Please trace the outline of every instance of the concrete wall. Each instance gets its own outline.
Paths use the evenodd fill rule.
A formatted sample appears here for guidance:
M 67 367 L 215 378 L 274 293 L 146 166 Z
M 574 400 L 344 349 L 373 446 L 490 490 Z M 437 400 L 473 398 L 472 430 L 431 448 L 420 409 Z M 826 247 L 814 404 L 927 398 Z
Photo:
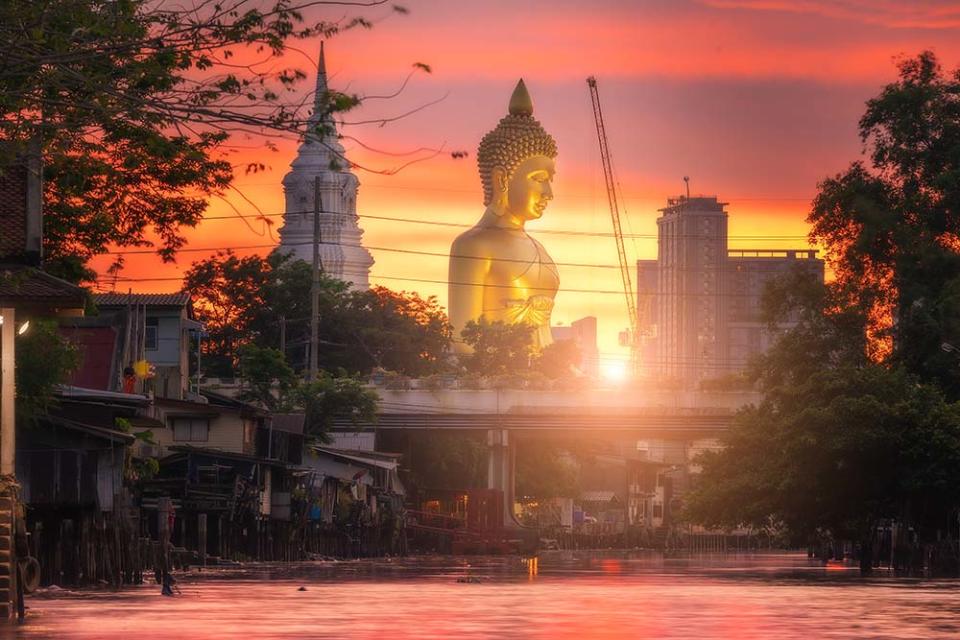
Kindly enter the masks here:
M 439 413 L 467 413 L 500 414 L 557 409 L 575 409 L 586 414 L 616 410 L 699 409 L 704 410 L 715 409 L 732 410 L 760 400 L 759 394 L 751 391 L 722 392 L 666 391 L 632 387 L 628 388 L 593 389 L 582 391 L 481 390 L 428 390 L 422 389 L 399 391 L 376 389 L 381 398 L 380 409 L 381 413 L 412 414 L 428 412 Z

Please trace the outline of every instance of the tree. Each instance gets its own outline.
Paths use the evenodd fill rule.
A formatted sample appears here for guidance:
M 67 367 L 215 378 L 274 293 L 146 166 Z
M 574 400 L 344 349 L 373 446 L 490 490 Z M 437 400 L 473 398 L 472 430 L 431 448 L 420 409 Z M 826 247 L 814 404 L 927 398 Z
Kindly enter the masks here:
M 519 440 L 517 445 L 516 470 L 516 489 L 518 496 L 533 497 L 540 499 L 549 499 L 557 497 L 577 497 L 580 492 L 578 470 L 564 449 L 554 444 L 538 439 L 534 441 Z
M 696 521 L 713 527 L 751 526 L 758 529 L 783 529 L 795 544 L 811 544 L 821 538 L 856 541 L 861 547 L 861 568 L 870 571 L 877 526 L 893 520 L 912 528 L 922 542 L 932 542 L 949 527 L 950 517 L 960 503 L 960 491 L 951 478 L 960 461 L 960 405 L 948 403 L 936 386 L 922 384 L 912 375 L 875 364 L 859 367 L 825 368 L 797 384 L 769 389 L 762 403 L 741 411 L 724 442 L 724 449 L 700 458 L 703 470 L 687 500 L 685 514 Z
M 321 311 L 325 336 L 329 342 L 324 349 L 320 363 L 329 368 L 342 368 L 354 372 L 368 372 L 376 367 L 416 377 L 421 377 L 441 372 L 446 368 L 452 332 L 446 315 L 435 297 L 423 298 L 414 292 L 395 292 L 382 286 L 374 286 L 370 290 L 351 292 L 336 303 L 327 307 L 328 317 Z
M 14 0 L 0 5 L 0 41 L 4 54 L 0 69 L 0 138 L 26 146 L 28 141 L 40 141 L 44 168 L 45 250 L 48 266 L 64 276 L 89 277 L 82 266 L 89 257 L 107 252 L 111 246 L 155 246 L 163 260 L 170 260 L 183 243 L 182 228 L 197 225 L 211 197 L 222 195 L 234 179 L 229 156 L 231 135 L 303 134 L 309 113 L 291 93 L 306 74 L 279 62 L 293 41 L 319 36 L 329 37 L 352 27 L 370 27 L 372 23 L 360 16 L 336 21 L 305 22 L 304 11 L 315 7 L 352 5 L 356 9 L 386 4 L 385 0 L 346 2 L 271 0 L 232 0 L 221 3 L 202 1 L 184 4 L 141 0 Z M 331 91 L 319 98 L 325 113 L 348 110 L 360 103 L 361 97 Z M 257 170 L 263 166 L 254 162 L 247 170 Z
M 327 433 L 337 418 L 346 418 L 355 424 L 374 422 L 376 418 L 378 397 L 376 393 L 365 388 L 360 380 L 345 375 L 335 376 L 327 372 L 321 372 L 317 379 L 312 381 L 301 381 L 288 365 L 280 351 L 267 347 L 260 347 L 254 344 L 245 344 L 240 349 L 240 370 L 244 384 L 239 397 L 245 401 L 254 403 L 271 411 L 303 411 L 305 415 L 305 434 L 312 439 L 324 441 Z
M 488 447 L 484 436 L 468 433 L 423 433 L 411 432 L 402 436 L 403 442 L 395 441 L 395 446 L 405 446 L 403 480 L 412 493 L 427 490 L 462 490 L 487 486 Z
M 205 346 L 207 370 L 231 375 L 240 344 L 248 342 L 277 349 L 283 347 L 285 356 L 298 371 L 307 367 L 306 349 L 310 334 L 312 268 L 305 262 L 276 251 L 265 258 L 257 255 L 240 258 L 228 251 L 194 263 L 186 274 L 184 289 L 192 294 L 198 318 L 205 323 L 210 336 Z M 329 371 L 343 370 L 350 374 L 368 374 L 375 366 L 419 377 L 438 372 L 445 367 L 450 338 L 450 331 L 446 316 L 435 298 L 423 298 L 412 292 L 394 292 L 381 286 L 362 291 L 351 291 L 346 283 L 321 275 L 319 303 L 320 366 Z M 285 337 L 281 346 L 281 326 Z
M 58 386 L 67 383 L 71 374 L 79 365 L 79 354 L 75 347 L 58 332 L 56 323 L 48 320 L 33 319 L 27 332 L 16 340 L 17 353 L 15 379 L 17 392 L 16 399 L 16 419 L 22 424 L 31 423 L 46 413 L 53 401 Z
M 266 303 L 266 292 L 271 274 L 270 265 L 257 255 L 239 258 L 231 251 L 217 252 L 214 257 L 194 263 L 184 276 L 184 291 L 190 293 L 198 319 L 203 322 L 207 333 L 204 343 L 205 370 L 210 373 L 231 375 L 241 346 L 252 337 L 257 319 L 257 310 L 263 309 Z
M 927 52 L 899 63 L 900 80 L 885 87 L 879 96 L 869 101 L 859 129 L 869 154 L 870 168 L 862 161 L 854 162 L 847 171 L 822 182 L 810 216 L 812 242 L 826 246 L 828 264 L 836 274 L 836 288 L 844 305 L 857 308 L 868 317 L 868 348 L 872 359 L 901 365 L 925 379 L 936 380 L 951 398 L 960 398 L 960 383 L 955 360 L 941 351 L 941 343 L 960 340 L 960 166 L 960 72 L 946 78 L 933 53 Z
M 532 369 L 549 379 L 558 379 L 576 375 L 582 356 L 579 346 L 572 340 L 561 340 L 549 344 L 533 357 Z
M 859 542 L 862 568 L 869 571 L 876 525 L 893 520 L 902 524 L 916 546 L 933 544 L 953 528 L 960 501 L 960 493 L 950 480 L 960 460 L 960 363 L 940 345 L 957 339 L 960 306 L 960 73 L 946 79 L 929 51 L 900 64 L 900 78 L 869 103 L 859 126 L 873 167 L 857 161 L 845 172 L 822 182 L 810 216 L 812 241 L 823 244 L 836 279 L 827 285 L 797 276 L 769 290 L 765 302 L 771 327 L 785 318 L 796 322 L 769 351 L 755 362 L 750 373 L 764 395 L 761 404 L 741 410 L 724 441 L 724 450 L 702 457 L 703 470 L 685 508 L 689 518 L 712 526 L 780 527 L 797 542 L 822 537 Z
M 267 347 L 261 348 L 254 344 L 246 344 L 239 348 L 240 362 L 240 371 L 243 383 L 240 398 L 245 401 L 255 402 L 270 410 L 278 410 L 290 404 L 290 394 L 298 386 L 298 379 L 293 370 L 287 364 L 281 351 Z
M 499 321 L 489 322 L 483 317 L 478 321 L 468 321 L 462 332 L 462 341 L 472 349 L 471 353 L 462 357 L 461 362 L 469 373 L 486 376 L 514 375 L 523 372 L 529 371 L 531 360 L 534 355 L 533 336 L 533 327 L 522 323 L 512 324 Z
M 379 396 L 375 392 L 365 388 L 362 381 L 354 377 L 342 376 L 337 377 L 322 371 L 317 380 L 300 385 L 295 392 L 296 404 L 306 412 L 306 435 L 325 442 L 327 433 L 337 418 L 348 418 L 354 425 L 375 422 Z

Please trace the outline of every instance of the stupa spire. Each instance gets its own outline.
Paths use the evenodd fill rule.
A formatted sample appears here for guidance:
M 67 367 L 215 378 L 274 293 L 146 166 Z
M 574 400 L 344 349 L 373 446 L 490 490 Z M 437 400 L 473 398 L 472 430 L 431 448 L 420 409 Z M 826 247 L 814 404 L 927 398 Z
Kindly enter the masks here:
M 369 287 L 369 271 L 374 261 L 371 255 L 362 245 L 363 232 L 358 223 L 357 200 L 359 181 L 352 172 L 343 147 L 336 130 L 335 119 L 329 111 L 329 94 L 324 45 L 321 41 L 317 67 L 317 76 L 313 112 L 308 121 L 308 129 L 288 172 L 283 179 L 285 206 L 283 225 L 279 230 L 281 251 L 293 254 L 296 258 L 311 262 L 315 244 L 313 209 L 318 178 L 322 208 L 320 219 L 322 240 L 319 244 L 320 258 L 326 274 L 350 284 L 354 289 L 363 290 Z
M 331 125 L 333 124 L 332 118 L 327 112 L 328 105 L 327 101 L 329 92 L 326 66 L 325 62 L 324 41 L 321 39 L 317 70 L 317 76 L 315 93 L 314 98 L 313 113 L 307 122 L 314 128 L 322 122 Z

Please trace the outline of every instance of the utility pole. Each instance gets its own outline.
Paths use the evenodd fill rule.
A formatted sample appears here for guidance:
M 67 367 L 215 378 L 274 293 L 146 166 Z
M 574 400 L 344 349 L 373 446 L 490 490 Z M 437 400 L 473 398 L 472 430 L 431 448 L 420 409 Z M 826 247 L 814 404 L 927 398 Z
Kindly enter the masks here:
M 320 177 L 316 175 L 314 183 L 314 216 L 312 270 L 311 303 L 311 325 L 309 368 L 309 378 L 311 382 L 317 379 L 319 353 L 318 349 L 319 337 L 318 333 L 319 309 L 320 271 L 321 266 L 320 257 L 321 230 L 320 223 L 321 198 L 320 193 Z
M 16 329 L 15 309 L 11 307 L 0 309 L 0 474 L 11 475 L 15 473 L 15 448 L 16 444 L 15 415 L 15 345 Z

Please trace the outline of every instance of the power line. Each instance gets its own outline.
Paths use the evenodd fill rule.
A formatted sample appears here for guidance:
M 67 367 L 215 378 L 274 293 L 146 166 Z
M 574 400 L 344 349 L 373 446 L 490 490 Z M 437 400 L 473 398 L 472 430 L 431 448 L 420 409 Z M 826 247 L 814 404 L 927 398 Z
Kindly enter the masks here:
M 401 249 L 393 247 L 380 247 L 356 244 L 329 242 L 320 242 L 324 246 L 353 248 L 404 254 L 426 256 L 438 258 L 461 258 L 467 260 L 529 264 L 530 260 L 518 258 L 501 258 L 486 256 L 477 256 L 416 249 Z M 239 245 L 231 247 L 196 247 L 180 250 L 185 252 L 198 253 L 224 251 L 236 251 L 258 249 L 281 249 L 285 247 L 313 245 L 312 241 L 305 240 L 301 242 L 292 242 L 282 246 L 271 244 L 249 245 Z M 554 266 L 601 269 L 620 269 L 619 265 L 611 263 L 554 262 Z M 154 251 L 147 249 L 135 249 L 128 251 L 110 251 L 100 255 L 115 255 L 119 256 L 136 255 L 152 255 Z M 712 269 L 680 267 L 665 267 L 666 270 L 685 272 L 708 272 Z M 778 250 L 767 250 L 775 253 L 791 251 L 816 251 L 813 249 L 790 249 Z M 358 261 L 346 261 L 342 263 L 362 266 L 366 263 Z M 757 256 L 761 258 L 784 258 L 787 256 Z M 352 275 L 364 275 L 359 272 Z M 797 261 L 802 264 L 802 258 Z
M 513 285 L 508 285 L 453 281 L 436 279 L 404 277 L 369 274 L 372 279 L 432 284 L 493 288 L 514 289 Z M 529 286 L 525 288 L 534 291 L 565 293 L 578 293 L 612 295 L 623 295 L 622 290 L 589 289 L 575 288 L 558 288 Z M 719 299 L 740 298 L 755 299 L 759 296 L 747 293 L 730 293 L 718 294 L 690 292 L 691 293 L 673 294 L 686 298 L 706 297 Z M 138 282 L 182 282 L 184 277 L 147 277 L 141 278 L 120 276 L 115 279 L 117 283 Z M 344 271 L 344 275 L 349 276 L 353 275 L 358 276 L 368 274 L 357 272 L 350 272 Z M 106 280 L 113 281 L 114 277 L 107 277 Z M 658 293 L 653 297 L 659 297 Z
M 329 242 L 320 242 L 321 245 L 337 247 L 356 248 L 386 252 L 447 258 L 458 258 L 472 260 L 529 264 L 530 260 L 515 258 L 505 258 L 459 254 L 411 249 L 404 249 L 392 247 L 383 247 L 360 244 Z M 254 245 L 241 245 L 229 247 L 197 247 L 180 249 L 181 252 L 211 252 L 245 250 L 262 249 L 266 248 L 275 249 L 280 249 L 284 247 L 313 245 L 313 241 L 290 242 L 283 245 L 270 244 Z M 593 263 L 553 262 L 557 266 L 589 268 L 620 269 L 619 265 L 608 263 Z M 122 250 L 106 252 L 100 255 L 151 255 L 156 252 L 152 250 Z M 745 250 L 749 251 L 776 252 L 799 251 L 817 251 L 813 249 L 802 249 L 782 250 L 772 249 L 770 250 Z M 761 258 L 766 257 L 786 257 L 784 256 L 756 256 Z M 705 269 L 694 269 L 693 271 L 705 271 Z
M 404 223 L 457 228 L 471 228 L 475 224 L 436 221 L 366 214 L 355 214 L 335 212 L 322 212 L 327 216 L 333 216 L 352 217 Z M 555 229 L 535 229 L 533 233 L 542 234 L 614 238 L 614 234 L 610 232 L 597 232 Z M 282 217 L 289 214 L 276 212 L 266 213 L 255 212 L 236 215 L 210 216 L 204 217 L 201 221 L 234 220 L 249 218 Z M 726 235 L 727 239 L 742 240 L 806 240 L 808 236 L 800 235 Z M 658 239 L 658 234 L 624 234 L 624 238 L 645 239 Z M 691 234 L 687 235 L 679 234 L 671 237 L 692 238 L 701 238 L 706 236 L 699 234 Z M 310 212 L 291 212 L 289 216 L 307 216 Z
M 434 187 L 419 185 L 386 184 L 364 183 L 364 190 L 373 189 L 415 191 L 421 192 L 454 193 L 475 194 L 479 193 L 479 189 L 465 189 Z M 815 198 L 811 196 L 724 196 L 723 200 L 734 202 L 810 202 Z M 562 191 L 562 198 L 588 199 L 593 201 L 597 196 L 593 193 L 583 193 Z M 623 194 L 627 198 L 633 200 L 661 198 L 662 196 L 651 196 L 634 192 Z M 278 180 L 268 182 L 244 182 L 242 186 L 278 186 Z M 712 194 L 691 195 L 692 198 L 700 198 L 719 197 Z

